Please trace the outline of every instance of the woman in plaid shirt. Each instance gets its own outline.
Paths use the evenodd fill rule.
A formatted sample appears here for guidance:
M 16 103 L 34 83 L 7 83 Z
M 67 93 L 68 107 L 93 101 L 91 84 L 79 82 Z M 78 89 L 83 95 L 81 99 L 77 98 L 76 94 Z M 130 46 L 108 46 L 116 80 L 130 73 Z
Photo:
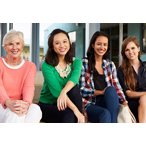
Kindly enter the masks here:
M 119 103 L 120 102 L 127 105 L 127 103 L 121 87 L 117 78 L 116 68 L 113 62 L 108 60 L 107 59 L 108 56 L 110 52 L 110 48 L 109 39 L 106 33 L 97 31 L 98 32 L 95 32 L 90 41 L 90 43 L 87 52 L 87 58 L 82 59 L 83 64 L 80 78 L 79 83 L 80 90 L 83 98 L 83 102 L 88 115 L 89 121 L 95 123 L 97 122 L 102 123 L 116 123 L 117 119 Z

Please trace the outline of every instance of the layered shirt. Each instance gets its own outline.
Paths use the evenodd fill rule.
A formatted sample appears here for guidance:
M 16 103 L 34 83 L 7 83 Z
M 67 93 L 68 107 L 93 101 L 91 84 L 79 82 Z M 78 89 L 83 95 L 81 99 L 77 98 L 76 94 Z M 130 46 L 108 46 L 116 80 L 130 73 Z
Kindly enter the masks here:
M 94 84 L 93 74 L 92 70 L 91 73 L 89 72 L 88 59 L 82 59 L 82 64 L 83 62 L 81 74 L 79 81 L 79 85 L 80 91 L 82 95 L 83 99 L 83 103 L 85 106 L 89 104 L 95 104 L 96 102 L 96 96 L 94 96 L 95 89 Z M 107 85 L 108 86 L 106 87 L 111 86 L 115 87 L 116 91 L 117 91 L 120 102 L 126 101 L 125 96 L 122 90 L 121 86 L 117 77 L 117 73 L 116 68 L 113 62 L 109 60 L 103 60 L 102 67 L 104 71 L 105 81 Z

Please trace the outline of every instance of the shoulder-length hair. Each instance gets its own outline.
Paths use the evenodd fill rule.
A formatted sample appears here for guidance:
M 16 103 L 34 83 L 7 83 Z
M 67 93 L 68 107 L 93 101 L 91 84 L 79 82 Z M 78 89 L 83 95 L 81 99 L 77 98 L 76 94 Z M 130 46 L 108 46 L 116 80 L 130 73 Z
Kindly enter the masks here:
M 59 29 L 54 29 L 56 30 L 53 30 L 49 36 L 48 43 L 48 48 L 47 52 L 45 56 L 45 62 L 50 65 L 54 66 L 54 67 L 58 65 L 59 61 L 57 54 L 54 50 L 53 44 L 54 38 L 55 35 L 61 33 L 65 34 L 66 35 L 68 39 L 70 44 L 70 48 L 66 55 L 65 54 L 65 59 L 66 63 L 73 63 L 73 50 L 71 46 L 70 39 L 68 33 L 63 30 Z
M 96 72 L 98 77 L 98 73 L 95 68 L 95 61 L 94 48 L 91 46 L 94 45 L 96 40 L 99 36 L 103 36 L 107 38 L 108 40 L 108 48 L 107 52 L 103 55 L 103 59 L 107 59 L 108 55 L 109 57 L 110 51 L 110 41 L 108 36 L 105 32 L 99 31 L 98 31 L 94 33 L 90 41 L 90 42 L 87 52 L 88 63 L 89 69 L 90 74 L 92 70 L 94 74 L 94 72 Z
M 134 75 L 132 66 L 131 65 L 129 60 L 126 56 L 125 54 L 125 50 L 129 42 L 131 42 L 135 43 L 136 46 L 139 47 L 139 44 L 137 39 L 135 38 L 137 37 L 131 36 L 130 36 L 124 40 L 122 44 L 121 55 L 122 55 L 122 59 L 121 68 L 124 74 L 124 82 L 127 87 L 132 91 L 135 91 L 135 86 L 136 88 L 137 81 Z M 139 50 L 138 57 L 139 58 L 141 57 L 141 53 Z

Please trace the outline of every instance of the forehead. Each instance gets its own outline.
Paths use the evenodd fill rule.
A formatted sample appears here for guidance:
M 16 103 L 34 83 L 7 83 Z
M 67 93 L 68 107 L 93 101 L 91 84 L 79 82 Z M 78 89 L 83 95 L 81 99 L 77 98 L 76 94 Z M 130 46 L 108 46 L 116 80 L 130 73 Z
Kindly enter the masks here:
M 128 43 L 126 47 L 126 48 L 130 48 L 134 46 L 136 46 L 136 44 L 132 41 Z
M 108 42 L 108 38 L 104 36 L 99 36 L 98 38 L 97 36 L 96 42 L 103 42 L 107 43 Z
M 64 33 L 60 33 L 55 35 L 54 36 L 54 41 L 61 40 L 68 39 L 66 35 Z

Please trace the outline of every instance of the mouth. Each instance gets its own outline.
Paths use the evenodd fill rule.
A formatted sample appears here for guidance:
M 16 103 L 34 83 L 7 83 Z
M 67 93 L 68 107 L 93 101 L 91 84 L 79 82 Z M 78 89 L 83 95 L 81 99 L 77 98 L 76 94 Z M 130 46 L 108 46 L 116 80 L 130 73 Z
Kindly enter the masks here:
M 65 52 L 66 49 L 62 48 L 63 49 L 59 49 L 60 52 Z
M 11 51 L 12 54 L 16 54 L 20 51 Z
M 106 51 L 104 50 L 98 50 L 99 53 L 104 53 Z
M 128 56 L 132 57 L 135 56 L 133 55 L 135 54 L 132 54 Z

